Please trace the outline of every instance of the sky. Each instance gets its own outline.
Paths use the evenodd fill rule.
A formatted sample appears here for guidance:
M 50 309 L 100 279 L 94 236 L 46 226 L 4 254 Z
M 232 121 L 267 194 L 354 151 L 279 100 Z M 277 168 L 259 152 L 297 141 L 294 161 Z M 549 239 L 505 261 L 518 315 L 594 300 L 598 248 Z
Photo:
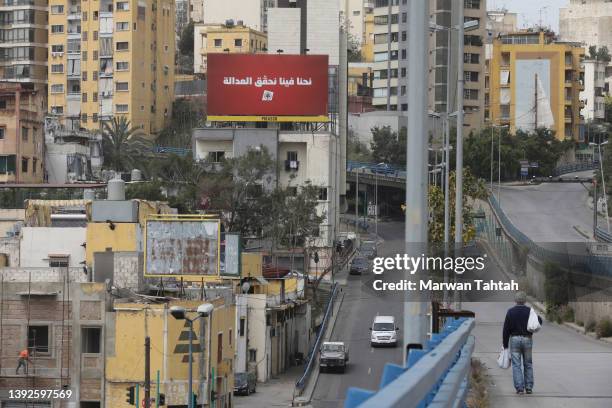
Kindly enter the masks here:
M 558 33 L 559 8 L 566 6 L 570 0 L 487 0 L 487 8 L 490 10 L 504 8 L 510 12 L 514 12 L 518 14 L 518 22 L 519 28 L 527 26 L 531 26 L 539 24 L 540 18 L 540 9 L 542 9 L 541 15 L 543 25 L 551 27 L 553 31 Z

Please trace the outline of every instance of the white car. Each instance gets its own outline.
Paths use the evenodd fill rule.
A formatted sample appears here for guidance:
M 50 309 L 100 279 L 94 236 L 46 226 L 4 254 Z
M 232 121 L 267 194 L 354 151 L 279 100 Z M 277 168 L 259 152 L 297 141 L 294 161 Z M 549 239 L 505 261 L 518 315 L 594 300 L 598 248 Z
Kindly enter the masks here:
M 396 346 L 398 341 L 398 333 L 399 329 L 395 323 L 395 318 L 392 316 L 376 316 L 370 329 L 371 333 L 371 346 Z

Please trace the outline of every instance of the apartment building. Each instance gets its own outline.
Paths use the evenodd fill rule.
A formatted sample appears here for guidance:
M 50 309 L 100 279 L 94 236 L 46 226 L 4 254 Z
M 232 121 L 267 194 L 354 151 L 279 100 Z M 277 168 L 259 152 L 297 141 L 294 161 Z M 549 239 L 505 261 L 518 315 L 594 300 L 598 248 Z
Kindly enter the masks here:
M 407 97 L 409 90 L 407 79 L 408 63 L 407 59 L 408 23 L 408 5 L 406 0 L 376 0 L 374 11 L 374 76 L 373 105 L 381 110 L 394 111 L 407 111 Z M 466 33 L 464 37 L 464 61 L 465 79 L 464 99 L 465 121 L 468 131 L 482 127 L 484 122 L 484 53 L 483 40 L 486 30 L 486 0 L 463 0 L 464 21 L 476 20 L 480 23 L 477 29 Z M 451 68 L 456 65 L 456 58 L 453 54 L 453 43 L 457 37 L 451 33 L 449 45 L 449 30 L 431 32 L 430 41 L 429 103 L 431 109 L 442 112 L 446 111 L 446 87 L 449 49 L 451 53 Z M 442 0 L 430 3 L 431 20 L 441 27 L 449 27 L 456 25 L 454 18 L 459 3 L 448 0 Z M 455 74 L 451 83 L 456 83 Z
M 606 83 L 606 68 L 608 63 L 594 59 L 585 59 L 583 63 L 584 71 L 584 89 L 580 94 L 580 99 L 584 104 L 584 108 L 582 111 L 583 116 L 586 121 L 592 121 L 603 120 L 605 117 L 605 98 L 604 93 L 608 93 L 608 87 Z
M 366 37 L 366 28 L 365 24 L 367 16 L 372 15 L 374 6 L 374 2 L 370 0 L 341 0 L 341 9 L 345 14 L 345 21 L 344 23 L 348 32 L 356 42 L 357 41 L 360 47 L 365 43 Z
M 552 129 L 559 140 L 568 139 L 583 141 L 581 111 L 582 105 L 578 94 L 584 90 L 584 70 L 581 63 L 584 56 L 584 48 L 579 44 L 556 41 L 553 33 L 543 32 L 522 31 L 499 36 L 494 40 L 492 58 L 490 62 L 490 95 L 489 99 L 491 122 L 497 125 L 509 125 L 512 134 L 518 130 L 529 131 L 542 127 Z
M 267 51 L 268 42 L 266 34 L 246 26 L 239 20 L 236 25 L 232 20 L 223 25 L 217 24 L 203 24 L 199 23 L 194 25 L 194 73 L 199 74 L 206 74 L 207 70 L 207 55 L 210 53 L 262 53 Z
M 230 19 L 237 21 L 243 21 L 246 26 L 251 27 L 258 31 L 267 32 L 268 24 L 268 9 L 276 6 L 277 0 L 251 0 L 247 1 L 241 0 L 205 0 L 203 6 L 203 22 L 210 24 L 220 24 Z
M 61 120 L 62 124 L 70 129 L 100 129 L 103 122 L 119 115 L 126 116 L 133 126 L 140 128 L 145 136 L 159 132 L 170 117 L 173 98 L 175 42 L 173 37 L 166 34 L 175 30 L 175 0 L 156 0 L 145 2 L 141 0 L 127 0 L 123 1 L 51 0 L 49 7 L 49 37 L 48 90 L 49 112 Z
M 0 5 L 0 183 L 41 183 L 44 177 L 43 154 L 43 118 L 46 111 L 47 45 L 47 2 L 43 0 L 32 0 L 27 2 L 3 1 Z

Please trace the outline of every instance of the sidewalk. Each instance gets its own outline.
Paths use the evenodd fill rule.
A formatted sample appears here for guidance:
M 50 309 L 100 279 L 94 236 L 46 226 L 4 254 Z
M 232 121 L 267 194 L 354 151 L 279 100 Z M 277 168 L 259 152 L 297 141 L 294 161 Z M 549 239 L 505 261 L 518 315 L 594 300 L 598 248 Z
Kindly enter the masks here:
M 491 406 L 497 408 L 533 407 L 544 408 L 570 407 L 593 408 L 612 408 L 612 346 L 575 332 L 565 327 L 545 322 L 541 331 L 534 335 L 533 361 L 535 382 L 533 395 L 516 395 L 513 385 L 511 369 L 504 370 L 499 368 L 496 362 L 501 346 L 502 328 L 506 310 L 513 304 L 497 303 L 465 303 L 465 309 L 476 311 L 476 326 L 473 332 L 476 338 L 474 357 L 480 359 L 488 368 L 492 383 L 490 387 L 490 398 Z
M 295 383 L 303 371 L 303 367 L 300 366 L 296 367 L 291 367 L 288 371 L 277 378 L 271 380 L 266 383 L 257 383 L 257 392 L 248 396 L 234 396 L 234 407 L 260 408 L 275 407 L 291 407 L 292 400 Z

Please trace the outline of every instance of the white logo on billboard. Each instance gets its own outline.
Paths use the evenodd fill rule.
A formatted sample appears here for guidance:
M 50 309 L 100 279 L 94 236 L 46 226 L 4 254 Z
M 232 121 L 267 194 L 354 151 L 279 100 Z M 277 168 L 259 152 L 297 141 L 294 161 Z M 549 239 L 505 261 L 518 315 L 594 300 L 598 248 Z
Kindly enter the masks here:
M 262 101 L 266 102 L 270 102 L 272 101 L 274 96 L 274 92 L 268 90 L 264 90 L 262 97 Z

